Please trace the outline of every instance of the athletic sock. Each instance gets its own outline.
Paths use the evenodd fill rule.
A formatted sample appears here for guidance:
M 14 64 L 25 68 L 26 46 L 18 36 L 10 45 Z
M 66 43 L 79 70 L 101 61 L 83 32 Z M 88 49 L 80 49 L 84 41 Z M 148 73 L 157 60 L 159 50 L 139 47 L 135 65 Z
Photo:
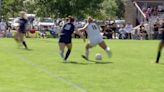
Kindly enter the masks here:
M 86 49 L 85 54 L 85 55 L 88 60 L 89 54 L 89 49 Z
M 68 60 L 67 59 L 69 56 L 71 52 L 71 51 L 72 50 L 68 49 L 66 54 L 64 60 Z
M 108 46 L 105 50 L 109 58 L 110 56 L 111 58 L 110 48 Z
M 161 51 L 158 51 L 156 62 L 157 63 L 159 63 L 159 60 L 161 55 Z
M 25 41 L 22 42 L 22 43 L 27 50 L 27 46 Z
M 61 58 L 65 59 L 64 58 L 64 50 L 61 50 L 60 53 Z

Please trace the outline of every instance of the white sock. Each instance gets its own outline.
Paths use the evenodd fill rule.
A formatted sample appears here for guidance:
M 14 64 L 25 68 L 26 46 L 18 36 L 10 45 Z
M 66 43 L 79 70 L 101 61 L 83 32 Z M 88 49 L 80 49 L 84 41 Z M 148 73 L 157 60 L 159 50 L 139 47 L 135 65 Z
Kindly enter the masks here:
M 110 48 L 108 47 L 106 47 L 105 51 L 109 52 L 110 50 Z
M 85 54 L 85 55 L 88 59 L 89 55 L 89 49 L 86 49 Z
M 64 58 L 64 51 L 62 50 L 61 49 L 60 54 L 61 58 L 65 59 Z
M 110 56 L 111 58 L 110 48 L 108 46 L 105 50 L 109 58 Z

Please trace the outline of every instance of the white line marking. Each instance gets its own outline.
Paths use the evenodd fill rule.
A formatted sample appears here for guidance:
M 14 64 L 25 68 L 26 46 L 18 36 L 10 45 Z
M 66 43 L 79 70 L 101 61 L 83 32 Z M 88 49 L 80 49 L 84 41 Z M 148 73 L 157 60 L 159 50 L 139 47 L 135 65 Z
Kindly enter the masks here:
M 21 55 L 17 56 L 19 55 L 15 55 L 22 60 L 22 61 L 27 63 L 28 64 L 29 64 L 35 68 L 36 68 L 45 73 L 51 77 L 58 80 L 62 81 L 67 84 L 77 89 L 81 92 L 87 92 L 85 89 L 74 83 L 70 81 L 58 76 L 57 74 L 51 73 L 48 69 L 40 67 L 38 64 L 36 64 L 29 60 L 24 57 L 19 56 Z
M 49 71 L 48 70 L 48 69 L 40 67 L 38 64 L 36 64 L 24 57 L 19 55 L 18 53 L 15 53 L 15 57 L 16 56 L 24 62 L 34 67 L 35 68 L 36 68 L 45 73 L 51 77 L 58 80 L 62 81 L 67 84 L 77 89 L 81 92 L 86 92 L 88 91 L 78 85 L 72 82 L 61 77 L 56 74 L 52 73 Z M 10 53 L 5 51 L 5 53 L 10 54 Z M 8 47 L 9 49 L 9 46 L 5 45 L 6 47 L 4 48 Z M 1 50 L 2 50 L 2 49 L 1 48 Z

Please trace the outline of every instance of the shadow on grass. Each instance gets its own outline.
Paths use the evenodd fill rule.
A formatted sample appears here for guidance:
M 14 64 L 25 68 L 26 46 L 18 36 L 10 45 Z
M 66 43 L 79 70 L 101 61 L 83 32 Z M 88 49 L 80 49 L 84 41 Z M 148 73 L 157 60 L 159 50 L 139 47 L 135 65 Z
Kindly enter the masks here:
M 164 63 L 153 63 L 159 65 L 164 65 Z
M 64 62 L 62 63 L 69 64 L 75 64 L 84 65 L 88 65 L 88 63 L 83 63 L 75 61 L 66 61 L 68 62 Z
M 29 51 L 33 51 L 33 49 L 29 49 L 28 47 L 28 49 L 21 47 L 16 48 L 19 50 Z
M 89 60 L 87 61 L 92 62 L 96 64 L 112 64 L 114 62 L 103 61 L 99 61 Z
M 100 61 L 89 60 L 83 63 L 75 61 L 70 61 L 64 62 L 62 63 L 69 64 L 77 64 L 82 65 L 95 64 L 112 64 L 114 62 L 110 62 Z
M 27 51 L 33 51 L 33 49 L 29 49 L 21 48 L 22 50 Z

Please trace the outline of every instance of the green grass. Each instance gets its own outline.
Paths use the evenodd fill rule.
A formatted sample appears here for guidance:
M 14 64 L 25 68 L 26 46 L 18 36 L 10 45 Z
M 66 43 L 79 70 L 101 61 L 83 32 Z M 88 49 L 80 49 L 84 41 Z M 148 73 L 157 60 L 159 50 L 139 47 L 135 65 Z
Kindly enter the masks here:
M 160 64 L 150 63 L 155 60 L 157 48 L 159 41 L 141 41 L 123 40 L 105 40 L 107 44 L 111 47 L 113 54 L 113 58 L 109 59 L 104 51 L 97 46 L 91 50 L 90 59 L 94 61 L 94 56 L 96 53 L 100 53 L 103 55 L 103 59 L 100 63 L 92 62 L 87 63 L 86 61 L 81 58 L 81 56 L 84 52 L 85 43 L 81 40 L 73 39 L 73 50 L 69 59 L 70 63 L 63 63 L 59 56 L 58 44 L 56 39 L 27 39 L 27 43 L 32 50 L 28 51 L 23 49 L 18 49 L 17 45 L 13 39 L 0 39 L 0 92 L 164 92 L 164 57 L 161 58 Z M 111 63 L 104 63 L 109 62 Z

